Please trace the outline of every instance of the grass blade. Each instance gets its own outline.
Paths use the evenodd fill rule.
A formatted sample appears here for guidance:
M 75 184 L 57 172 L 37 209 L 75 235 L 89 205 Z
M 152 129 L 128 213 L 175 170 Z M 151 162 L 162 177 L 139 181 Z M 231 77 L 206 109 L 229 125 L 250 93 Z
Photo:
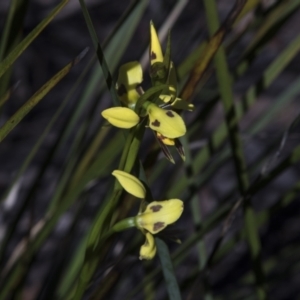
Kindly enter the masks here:
M 60 4 L 44 19 L 41 23 L 16 46 L 9 54 L 0 64 L 0 78 L 16 60 L 26 49 L 42 31 L 53 19 L 61 10 L 68 2 L 70 0 L 62 0 Z
M 181 296 L 180 291 L 174 271 L 172 262 L 168 248 L 164 241 L 160 240 L 159 238 L 155 238 L 155 240 L 157 247 L 165 280 L 166 285 L 167 287 L 169 299 L 176 300 L 181 300 Z
M 3 140 L 28 113 L 46 96 L 57 83 L 67 75 L 70 71 L 82 58 L 86 53 L 85 49 L 80 55 L 67 65 L 55 75 L 36 92 L 17 112 L 0 128 L 0 142 L 4 141 Z

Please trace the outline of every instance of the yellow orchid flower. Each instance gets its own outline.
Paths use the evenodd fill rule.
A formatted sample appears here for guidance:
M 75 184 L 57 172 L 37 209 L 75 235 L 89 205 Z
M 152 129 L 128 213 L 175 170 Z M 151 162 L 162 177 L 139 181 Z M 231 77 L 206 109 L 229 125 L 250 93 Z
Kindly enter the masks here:
M 141 229 L 146 229 L 149 233 L 155 234 L 161 231 L 171 224 L 177 221 L 181 215 L 183 211 L 183 202 L 179 199 L 169 199 L 171 200 L 158 201 L 154 201 L 148 204 L 144 212 L 139 213 L 136 218 L 136 222 L 137 226 Z
M 185 124 L 182 118 L 175 112 L 171 110 L 167 110 L 163 109 L 152 103 L 147 106 L 147 111 L 149 118 L 149 127 L 153 130 L 158 132 L 164 136 L 168 138 L 176 138 L 182 136 L 186 133 L 186 129 Z
M 186 127 L 182 117 L 174 110 L 187 110 L 192 111 L 194 106 L 182 99 L 177 97 L 178 89 L 176 73 L 174 64 L 170 59 L 171 47 L 169 34 L 165 55 L 163 55 L 162 48 L 156 30 L 152 21 L 150 23 L 150 45 L 149 49 L 150 55 L 150 75 L 152 80 L 153 88 L 162 84 L 161 95 L 154 94 L 150 92 L 145 94 L 141 86 L 143 79 L 143 75 L 142 68 L 139 62 L 135 61 L 129 62 L 120 67 L 116 87 L 117 94 L 120 100 L 127 107 L 116 107 L 107 109 L 102 112 L 102 116 L 110 123 L 116 127 L 129 129 L 137 125 L 142 118 L 149 118 L 148 125 L 153 131 L 167 159 L 173 163 L 175 162 L 167 146 L 175 146 L 182 159 L 185 159 L 184 151 L 180 142 L 177 138 L 183 136 L 186 132 Z M 141 101 L 137 104 L 141 97 Z
M 175 222 L 179 219 L 183 211 L 183 202 L 179 199 L 168 199 L 170 200 L 154 201 L 148 204 L 144 210 L 139 212 L 138 215 L 133 218 L 128 218 L 121 221 L 114 226 L 115 231 L 121 231 L 122 229 L 131 227 L 135 225 L 146 236 L 146 240 L 140 249 L 140 259 L 151 259 L 155 256 L 156 252 L 155 240 L 152 234 L 156 234 Z M 127 192 L 139 198 L 145 198 L 146 193 L 146 189 L 138 178 L 126 172 L 119 170 L 114 170 L 112 173 Z

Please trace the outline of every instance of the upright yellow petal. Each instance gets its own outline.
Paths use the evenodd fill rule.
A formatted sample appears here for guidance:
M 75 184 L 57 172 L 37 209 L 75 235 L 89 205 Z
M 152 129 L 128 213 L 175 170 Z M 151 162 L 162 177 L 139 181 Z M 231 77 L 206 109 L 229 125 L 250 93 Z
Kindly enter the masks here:
M 179 199 L 172 199 L 168 200 L 160 201 L 155 201 L 148 204 L 146 209 L 143 213 L 139 214 L 136 218 L 136 223 L 138 227 L 143 228 L 153 234 L 157 233 L 164 229 L 167 226 L 177 221 L 181 215 L 184 207 L 183 202 Z
M 157 62 L 163 62 L 163 56 L 161 47 L 160 43 L 156 30 L 152 21 L 150 21 L 150 49 L 149 53 L 150 57 L 150 61 L 151 65 L 152 65 Z
M 141 199 L 145 198 L 146 192 L 144 185 L 134 176 L 126 172 L 119 170 L 114 170 L 112 173 L 113 176 L 115 176 L 121 185 L 127 192 L 136 197 Z
M 160 133 L 164 136 L 168 138 L 176 138 L 182 136 L 186 133 L 186 127 L 184 122 L 180 115 L 175 112 L 171 110 L 165 110 L 159 107 L 154 104 L 149 104 L 147 108 L 147 112 L 149 116 L 149 126 L 151 129 Z
M 117 83 L 116 85 L 117 93 L 121 101 L 130 107 L 133 107 L 141 95 L 142 90 L 140 86 L 142 82 L 143 78 L 143 73 L 142 68 L 139 62 L 134 61 L 125 64 L 120 67 L 119 72 Z
M 123 107 L 115 107 L 104 110 L 102 113 L 103 118 L 107 119 L 108 122 L 115 126 L 119 128 L 130 128 L 138 124 L 139 120 L 139 116 L 131 109 Z
M 146 240 L 144 244 L 141 246 L 140 251 L 140 260 L 144 259 L 146 260 L 150 260 L 155 256 L 156 252 L 156 246 L 154 238 L 151 233 L 148 232 L 144 235 L 146 236 Z

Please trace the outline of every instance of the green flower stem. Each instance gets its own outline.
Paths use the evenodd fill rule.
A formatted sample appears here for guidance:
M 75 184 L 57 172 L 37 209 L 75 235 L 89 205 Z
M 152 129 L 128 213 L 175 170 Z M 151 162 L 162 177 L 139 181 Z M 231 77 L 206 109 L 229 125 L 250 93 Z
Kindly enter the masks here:
M 135 219 L 137 219 L 134 217 L 131 217 L 124 219 L 115 224 L 111 229 L 115 232 L 118 232 L 123 231 L 130 228 L 135 227 L 136 227 L 136 223 Z
M 74 300 L 80 300 L 82 297 L 97 267 L 101 257 L 99 254 L 106 240 L 116 231 L 122 230 L 133 226 L 132 220 L 128 221 L 127 219 L 123 220 L 109 228 L 111 222 L 111 218 L 116 207 L 122 191 L 122 188 L 117 179 L 115 180 L 114 187 L 111 195 L 105 203 L 103 208 L 100 212 L 91 228 L 87 242 L 85 256 L 81 273 L 75 288 Z M 131 130 L 127 137 L 120 161 L 119 166 L 119 170 L 121 170 L 130 173 L 131 170 L 135 163 L 140 145 L 145 129 L 145 119 Z
M 130 173 L 136 159 L 140 144 L 141 141 L 143 137 L 145 129 L 145 119 L 144 119 L 136 126 L 130 131 L 130 133 L 127 138 L 125 144 L 120 161 L 118 169 L 126 172 Z

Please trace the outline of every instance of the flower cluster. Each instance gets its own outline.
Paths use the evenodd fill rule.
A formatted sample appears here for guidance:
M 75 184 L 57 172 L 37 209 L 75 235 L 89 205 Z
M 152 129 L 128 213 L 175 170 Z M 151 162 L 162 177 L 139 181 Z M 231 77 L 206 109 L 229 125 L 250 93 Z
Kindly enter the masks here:
M 108 122 L 117 127 L 122 128 L 131 128 L 137 125 L 142 118 L 148 118 L 148 125 L 153 131 L 164 153 L 169 160 L 174 163 L 173 157 L 166 146 L 175 146 L 182 158 L 185 159 L 183 148 L 178 138 L 186 134 L 186 127 L 182 117 L 175 111 L 182 110 L 193 110 L 193 106 L 177 96 L 177 84 L 176 73 L 174 65 L 170 58 L 170 39 L 169 37 L 165 55 L 163 55 L 161 46 L 153 23 L 151 21 L 150 26 L 150 35 L 151 39 L 150 44 L 149 58 L 150 62 L 150 74 L 153 86 L 145 92 L 141 86 L 143 79 L 143 73 L 141 65 L 137 61 L 126 63 L 120 67 L 116 87 L 117 93 L 120 100 L 124 106 L 110 108 L 103 111 L 102 115 Z
M 177 221 L 183 212 L 183 202 L 179 199 L 170 199 L 168 200 L 150 202 L 143 210 L 144 205 L 141 205 L 141 208 L 138 214 L 133 218 L 126 219 L 115 225 L 114 230 L 118 231 L 120 227 L 122 231 L 124 227 L 129 227 L 136 226 L 146 237 L 145 243 L 140 247 L 140 259 L 144 259 L 148 260 L 153 258 L 156 253 L 156 244 L 153 235 L 161 231 L 169 225 Z M 137 178 L 132 175 L 120 170 L 116 170 L 111 174 L 115 176 L 123 188 L 129 193 L 138 198 L 144 199 L 146 194 L 145 186 Z

